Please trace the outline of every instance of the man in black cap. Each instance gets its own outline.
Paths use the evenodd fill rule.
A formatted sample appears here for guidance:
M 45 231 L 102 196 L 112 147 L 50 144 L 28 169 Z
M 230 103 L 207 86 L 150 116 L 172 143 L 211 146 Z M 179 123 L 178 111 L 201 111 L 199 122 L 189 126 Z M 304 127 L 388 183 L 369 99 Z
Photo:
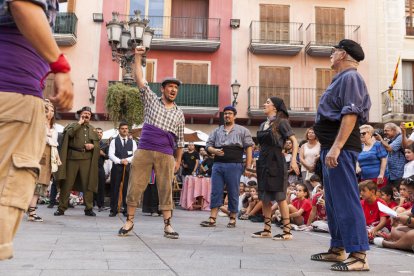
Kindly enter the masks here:
M 99 138 L 93 126 L 89 124 L 92 114 L 91 107 L 84 107 L 76 113 L 81 117 L 77 123 L 72 123 L 65 127 L 63 134 L 64 136 L 61 151 L 61 158 L 62 164 L 57 173 L 57 179 L 60 180 L 60 193 L 58 210 L 53 214 L 56 216 L 62 216 L 68 207 L 68 199 L 72 190 L 82 191 L 85 204 L 85 216 L 96 216 L 92 209 L 93 207 L 93 193 L 97 193 L 98 179 L 98 162 L 100 149 L 99 146 Z
M 219 209 L 223 204 L 223 199 L 224 185 L 226 184 L 228 195 L 228 209 L 230 212 L 230 220 L 226 228 L 234 228 L 236 225 L 236 216 L 238 212 L 239 190 L 240 177 L 245 170 L 243 162 L 243 154 L 246 153 L 246 168 L 251 168 L 252 162 L 252 148 L 254 145 L 250 131 L 244 127 L 234 123 L 238 111 L 232 106 L 227 106 L 223 109 L 224 117 L 224 125 L 217 128 L 211 133 L 206 143 L 206 150 L 210 153 L 215 155 L 214 159 L 214 163 L 211 176 L 211 200 L 210 205 L 211 211 L 209 219 L 199 224 L 204 227 L 215 227 L 217 214 Z
M 312 255 L 310 260 L 336 262 L 331 266 L 331 270 L 340 271 L 358 271 L 369 270 L 366 253 L 369 248 L 364 215 L 359 198 L 359 193 L 355 171 L 358 155 L 361 149 L 359 126 L 367 122 L 371 105 L 370 98 L 363 78 L 357 71 L 358 63 L 364 59 L 364 53 L 360 45 L 352 40 L 344 39 L 334 46 L 331 56 L 331 68 L 337 72 L 330 85 L 321 97 L 316 117 L 315 132 L 321 144 L 321 151 L 320 156 L 323 166 L 323 173 L 325 192 L 325 201 L 329 227 L 331 236 L 330 249 L 326 252 Z M 347 259 L 345 252 L 350 253 Z

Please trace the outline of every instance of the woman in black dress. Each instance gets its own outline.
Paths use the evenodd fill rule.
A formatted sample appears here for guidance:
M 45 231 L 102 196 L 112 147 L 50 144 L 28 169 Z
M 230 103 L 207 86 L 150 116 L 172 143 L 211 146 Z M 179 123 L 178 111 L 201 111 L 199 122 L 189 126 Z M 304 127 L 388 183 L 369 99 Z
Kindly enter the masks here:
M 257 139 L 260 145 L 260 155 L 256 165 L 258 182 L 259 197 L 263 204 L 262 210 L 265 218 L 264 223 L 264 230 L 252 234 L 252 237 L 259 238 L 271 238 L 271 201 L 277 201 L 282 218 L 283 228 L 283 234 L 278 234 L 273 237 L 274 240 L 288 240 L 292 239 L 288 205 L 286 199 L 286 195 L 288 183 L 288 170 L 284 156 L 282 152 L 284 143 L 289 138 L 293 144 L 292 156 L 290 166 L 298 176 L 299 170 L 296 160 L 298 149 L 298 144 L 288 120 L 289 115 L 283 100 L 277 97 L 269 97 L 264 104 L 264 112 L 267 117 L 266 121 L 262 123 L 257 134 Z

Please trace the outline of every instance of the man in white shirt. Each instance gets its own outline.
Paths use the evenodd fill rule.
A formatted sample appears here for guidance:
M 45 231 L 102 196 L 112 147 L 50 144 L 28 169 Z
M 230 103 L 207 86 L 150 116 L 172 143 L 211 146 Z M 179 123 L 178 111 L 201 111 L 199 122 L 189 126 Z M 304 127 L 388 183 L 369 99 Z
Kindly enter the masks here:
M 108 155 L 113 164 L 111 171 L 111 189 L 110 212 L 109 217 L 115 217 L 119 210 L 118 207 L 118 203 L 120 190 L 122 189 L 122 212 L 126 217 L 126 197 L 128 185 L 130 166 L 133 156 L 133 154 L 137 148 L 136 142 L 132 139 L 128 138 L 129 128 L 127 123 L 121 122 L 119 126 L 119 134 L 116 138 L 112 140 L 109 147 L 109 151 Z

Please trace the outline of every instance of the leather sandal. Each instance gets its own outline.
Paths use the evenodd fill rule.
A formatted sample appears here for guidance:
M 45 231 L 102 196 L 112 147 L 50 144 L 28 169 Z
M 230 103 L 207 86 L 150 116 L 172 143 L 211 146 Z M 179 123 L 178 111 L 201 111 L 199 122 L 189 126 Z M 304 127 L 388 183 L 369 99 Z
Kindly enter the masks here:
M 369 271 L 369 266 L 366 260 L 366 253 L 356 251 L 358 252 L 351 252 L 347 259 L 341 262 L 336 263 L 331 266 L 331 270 L 336 271 Z M 356 264 L 361 262 L 362 266 L 353 267 L 352 269 L 351 265 Z M 363 256 L 362 258 L 355 255 L 356 254 L 358 254 Z
M 127 221 L 128 221 L 132 222 L 132 226 L 128 229 L 126 229 L 123 227 L 122 226 L 118 232 L 118 235 L 121 236 L 125 236 L 133 229 L 134 225 L 133 220 L 135 215 L 127 215 Z
M 203 221 L 199 224 L 203 227 L 215 227 L 216 225 L 216 218 L 211 216 L 210 215 L 209 220 L 205 221 Z
M 37 207 L 29 207 L 27 213 L 28 217 L 28 221 L 39 222 L 43 222 L 43 219 L 36 214 L 36 211 Z
M 251 237 L 256 238 L 271 238 L 271 219 L 267 217 L 265 219 L 264 217 L 264 222 L 265 226 L 263 231 L 259 231 L 252 234 Z
M 170 216 L 168 219 L 164 219 L 164 225 L 165 223 L 164 230 L 164 237 L 172 239 L 177 239 L 179 238 L 179 234 L 177 232 L 173 231 L 174 232 L 169 232 L 165 230 L 167 226 L 171 226 L 170 220 L 171 218 Z
M 315 261 L 328 262 L 340 262 L 345 260 L 346 258 L 345 252 L 344 248 L 340 247 L 333 247 L 329 248 L 328 252 L 325 252 L 311 255 L 311 260 Z
M 288 223 L 283 223 L 283 234 L 278 234 L 272 237 L 274 238 L 271 239 L 276 240 L 289 240 L 293 239 L 293 234 L 292 236 L 291 230 L 292 228 L 290 223 L 290 218 L 282 218 L 281 221 L 289 221 Z
M 230 216 L 229 221 L 229 222 L 226 227 L 229 228 L 235 228 L 236 226 L 236 217 L 234 216 Z

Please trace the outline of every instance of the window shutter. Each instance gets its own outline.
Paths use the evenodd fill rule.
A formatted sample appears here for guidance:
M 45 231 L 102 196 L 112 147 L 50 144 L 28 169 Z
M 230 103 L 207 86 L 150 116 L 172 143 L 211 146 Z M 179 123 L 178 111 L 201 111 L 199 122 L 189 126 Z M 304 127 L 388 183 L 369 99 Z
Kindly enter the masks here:
M 259 69 L 259 105 L 262 105 L 269 97 L 274 96 L 279 97 L 283 99 L 288 109 L 290 108 L 290 67 L 282 67 L 260 66 Z

